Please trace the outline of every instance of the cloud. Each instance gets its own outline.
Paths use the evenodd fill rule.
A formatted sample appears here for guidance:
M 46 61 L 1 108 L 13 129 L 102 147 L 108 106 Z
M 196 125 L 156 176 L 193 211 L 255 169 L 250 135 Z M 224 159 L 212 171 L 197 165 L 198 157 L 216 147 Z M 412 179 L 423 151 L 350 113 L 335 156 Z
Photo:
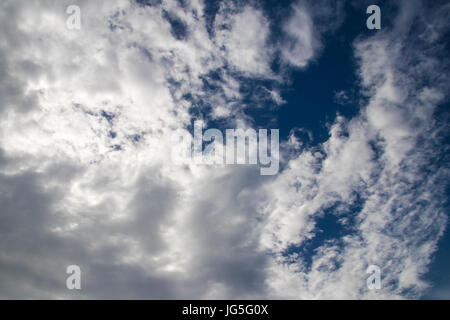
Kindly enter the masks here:
M 343 105 L 347 105 L 351 103 L 352 102 L 350 97 L 349 97 L 347 92 L 343 90 L 339 90 L 341 91 L 335 92 L 334 97 L 334 101 L 339 104 Z
M 81 1 L 82 30 L 70 30 L 65 27 L 67 2 L 8 2 L 0 12 L 0 23 L 4 32 L 0 52 L 3 73 L 0 77 L 0 234 L 4 240 L 0 245 L 0 298 L 399 298 L 420 295 L 427 286 L 422 279 L 446 222 L 442 201 L 448 169 L 435 161 L 445 153 L 436 146 L 444 125 L 433 118 L 433 112 L 446 97 L 448 78 L 435 76 L 440 70 L 438 41 L 447 28 L 439 8 L 428 10 L 421 23 L 434 31 L 433 39 L 420 34 L 421 43 L 409 41 L 406 25 L 413 23 L 408 18 L 395 32 L 404 36 L 401 41 L 386 31 L 367 38 L 358 38 L 354 45 L 360 81 L 367 101 L 356 118 L 348 119 L 338 116 L 329 129 L 330 138 L 320 146 L 305 147 L 293 139 L 283 144 L 284 168 L 277 177 L 262 177 L 255 166 L 178 166 L 171 162 L 171 135 L 178 129 L 187 129 L 196 117 L 209 121 L 232 118 L 231 124 L 246 128 L 250 121 L 242 112 L 248 102 L 242 90 L 247 80 L 264 81 L 259 94 L 249 95 L 254 104 L 269 101 L 279 106 L 285 102 L 276 84 L 288 80 L 270 68 L 278 49 L 287 65 L 304 69 L 324 44 L 320 34 L 330 31 L 321 24 L 331 16 L 329 6 L 320 7 L 298 1 L 283 27 L 287 44 L 280 49 L 270 41 L 271 21 L 264 11 L 250 5 L 222 4 L 214 18 L 210 32 L 203 2 L 135 1 L 118 0 L 113 2 Z M 370 293 L 365 286 L 367 264 L 379 264 L 383 273 L 383 291 Z M 65 289 L 66 266 L 77 263 L 82 269 L 82 291 L 74 292 Z M 332 214 L 344 235 L 320 242 L 319 222 Z M 336 29 L 342 21 L 331 19 Z
M 239 82 L 225 68 L 237 53 L 233 51 L 228 59 L 209 36 L 202 16 L 202 4 L 194 2 L 184 8 L 171 1 L 161 4 L 167 14 L 161 14 L 161 8 L 125 1 L 118 1 L 112 4 L 81 2 L 82 30 L 65 29 L 65 6 L 59 3 L 9 3 L 2 12 L 7 31 L 0 51 L 7 71 L 3 82 L 18 89 L 5 87 L 1 111 L 2 189 L 2 233 L 13 245 L 2 245 L 2 297 L 89 298 L 145 297 L 149 298 L 204 297 L 238 295 L 244 296 L 256 291 L 263 285 L 263 272 L 254 272 L 252 265 L 264 265 L 267 256 L 252 249 L 255 245 L 248 234 L 251 213 L 238 202 L 234 210 L 228 206 L 249 183 L 260 179 L 257 168 L 219 172 L 207 167 L 186 168 L 173 165 L 171 161 L 171 133 L 191 123 L 189 111 L 197 101 L 214 104 L 221 100 L 225 116 L 234 111 L 232 101 L 240 99 Z M 65 267 L 71 264 L 80 264 L 83 274 L 83 294 L 71 293 L 65 289 Z M 248 16 L 259 27 L 263 14 L 248 7 L 231 19 L 238 26 Z M 246 50 L 258 57 L 259 40 L 231 50 Z M 251 72 L 268 71 L 265 58 L 253 63 Z M 183 37 L 179 37 L 169 15 L 187 27 Z M 218 86 L 214 95 L 205 89 L 203 78 Z M 220 197 L 222 206 L 208 201 Z M 215 72 L 221 74 L 219 79 L 210 76 Z M 229 186 L 217 189 L 220 182 Z M 39 263 L 41 256 L 49 263 Z M 202 196 L 208 193 L 207 202 Z
M 313 58 L 315 51 L 319 44 L 313 34 L 314 32 L 314 24 L 304 5 L 300 4 L 295 4 L 293 7 L 293 12 L 291 16 L 284 25 L 283 28 L 288 40 L 285 42 L 284 47 L 281 51 L 283 59 L 288 63 L 298 67 L 305 67 L 312 58 Z
M 298 68 L 305 68 L 318 54 L 322 48 L 322 38 L 325 33 L 331 33 L 337 30 L 343 22 L 343 1 L 318 1 L 310 2 L 301 0 L 294 2 L 291 6 L 291 11 L 282 26 L 283 33 L 284 38 L 280 45 L 281 56 L 284 62 Z
M 267 187 L 268 198 L 263 211 L 268 218 L 262 234 L 262 245 L 275 253 L 281 263 L 274 263 L 270 269 L 272 273 L 268 280 L 272 291 L 286 298 L 392 298 L 419 297 L 428 286 L 420 277 L 425 273 L 438 241 L 445 229 L 447 216 L 441 200 L 444 195 L 448 168 L 435 160 L 440 152 L 431 136 L 437 136 L 442 129 L 433 119 L 435 110 L 448 91 L 444 81 L 423 81 L 440 73 L 435 53 L 439 48 L 427 39 L 418 44 L 411 42 L 405 35 L 403 43 L 391 35 L 401 31 L 397 29 L 392 33 L 385 32 L 356 42 L 355 46 L 360 65 L 359 74 L 363 88 L 367 94 L 368 102 L 359 116 L 348 121 L 339 117 L 330 130 L 331 138 L 322 146 L 321 151 L 304 151 L 298 158 L 290 160 L 288 166 L 275 182 Z M 310 240 L 318 236 L 317 220 L 328 214 L 337 215 L 344 236 L 325 241 L 316 247 L 310 264 L 302 255 Z M 372 293 L 364 287 L 365 268 L 371 264 L 379 265 L 383 274 L 383 290 Z M 427 57 L 422 55 L 423 49 L 430 53 Z
M 218 46 L 223 48 L 226 59 L 230 63 L 238 70 L 253 76 L 257 76 L 270 77 L 271 73 L 270 65 L 272 53 L 270 48 L 267 43 L 270 30 L 268 21 L 260 10 L 247 6 L 242 9 L 229 8 L 229 4 L 222 3 L 222 8 L 215 20 L 216 36 Z

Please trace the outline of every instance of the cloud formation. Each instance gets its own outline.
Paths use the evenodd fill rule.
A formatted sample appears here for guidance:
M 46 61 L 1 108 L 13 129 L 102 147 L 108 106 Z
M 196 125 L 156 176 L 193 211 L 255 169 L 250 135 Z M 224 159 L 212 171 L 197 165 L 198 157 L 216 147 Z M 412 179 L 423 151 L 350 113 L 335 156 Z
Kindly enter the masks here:
M 360 113 L 350 120 L 338 115 L 329 128 L 329 139 L 316 147 L 304 148 L 292 136 L 284 145 L 284 168 L 276 177 L 262 177 L 254 166 L 178 166 L 171 162 L 172 133 L 189 127 L 196 117 L 209 121 L 224 119 L 234 126 L 245 128 L 253 123 L 244 112 L 248 102 L 241 88 L 249 81 L 266 81 L 252 103 L 280 106 L 285 103 L 277 87 L 289 82 L 286 73 L 272 69 L 277 55 L 289 67 L 304 69 L 318 56 L 325 45 L 322 34 L 330 31 L 322 25 L 328 19 L 337 28 L 343 22 L 330 14 L 342 10 L 326 0 L 321 7 L 303 1 L 292 3 L 292 11 L 282 26 L 282 41 L 272 41 L 270 16 L 257 5 L 223 2 L 210 14 L 202 1 L 164 1 L 160 2 L 115 0 L 111 1 L 78 1 L 82 14 L 82 29 L 70 30 L 65 27 L 67 1 L 15 1 L 2 4 L 0 22 L 3 31 L 0 48 L 0 110 L 0 216 L 0 298 L 403 298 L 420 296 L 428 285 L 422 280 L 447 222 L 444 199 L 448 168 L 436 161 L 446 156 L 440 141 L 446 125 L 434 117 L 439 105 L 448 99 L 448 75 L 442 73 L 440 38 L 448 32 L 446 17 L 449 7 L 410 6 L 404 1 L 399 7 L 400 22 L 392 28 L 355 40 L 353 49 L 362 93 Z M 65 289 L 66 265 L 77 264 L 83 271 L 82 290 L 76 293 Z M 372 263 L 382 267 L 384 288 L 376 292 L 366 289 L 366 267 Z M 320 236 L 319 220 L 332 216 L 343 234 L 312 245 Z M 422 26 L 417 33 L 410 32 L 414 24 Z

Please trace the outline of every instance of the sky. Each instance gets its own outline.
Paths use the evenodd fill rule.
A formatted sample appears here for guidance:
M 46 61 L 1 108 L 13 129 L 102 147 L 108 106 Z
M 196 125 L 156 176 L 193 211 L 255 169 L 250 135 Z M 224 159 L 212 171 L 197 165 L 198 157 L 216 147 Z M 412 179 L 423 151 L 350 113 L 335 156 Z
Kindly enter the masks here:
M 417 0 L 380 1 L 332 0 L 303 1 L 99 0 L 0 1 L 0 262 L 0 299 L 450 299 L 450 235 L 448 231 L 450 131 L 449 68 L 450 2 Z M 213 165 L 173 162 L 172 151 L 180 145 L 172 137 L 181 131 L 191 137 L 195 122 L 202 120 L 205 129 L 279 129 L 279 171 L 273 175 L 261 175 L 259 165 Z M 66 285 L 68 265 L 81 267 L 81 290 L 70 290 Z M 377 4 L 381 11 L 381 28 L 368 30 L 366 8 Z M 369 265 L 380 268 L 381 287 L 375 290 L 367 285 Z M 73 4 L 79 8 L 80 28 L 70 23 L 73 12 L 66 9 Z

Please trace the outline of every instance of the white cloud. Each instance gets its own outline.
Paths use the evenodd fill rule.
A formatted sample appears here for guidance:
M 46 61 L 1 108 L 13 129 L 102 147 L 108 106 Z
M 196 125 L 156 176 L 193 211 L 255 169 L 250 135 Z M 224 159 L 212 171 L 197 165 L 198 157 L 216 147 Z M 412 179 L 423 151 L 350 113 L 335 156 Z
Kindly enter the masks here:
M 216 18 L 216 34 L 218 45 L 224 49 L 226 58 L 236 69 L 252 76 L 257 76 L 270 77 L 271 73 L 270 65 L 272 52 L 268 45 L 269 27 L 269 22 L 260 10 L 247 6 L 242 9 L 229 8 L 229 4 L 222 3 L 222 11 Z M 239 10 L 238 13 L 229 15 L 235 10 Z
M 283 61 L 288 64 L 298 68 L 304 68 L 316 58 L 323 46 L 322 41 L 323 34 L 328 33 L 332 33 L 338 30 L 343 21 L 344 14 L 342 1 L 331 1 L 327 0 L 313 1 L 306 1 L 300 0 L 293 3 L 291 6 L 289 15 L 286 20 L 282 21 L 282 29 L 284 33 L 281 41 L 279 47 Z
M 314 34 L 314 24 L 306 6 L 301 2 L 300 2 L 292 6 L 293 13 L 283 26 L 283 29 L 287 36 L 287 39 L 283 45 L 281 51 L 283 59 L 288 63 L 301 68 L 305 67 L 314 56 L 315 51 L 319 44 Z

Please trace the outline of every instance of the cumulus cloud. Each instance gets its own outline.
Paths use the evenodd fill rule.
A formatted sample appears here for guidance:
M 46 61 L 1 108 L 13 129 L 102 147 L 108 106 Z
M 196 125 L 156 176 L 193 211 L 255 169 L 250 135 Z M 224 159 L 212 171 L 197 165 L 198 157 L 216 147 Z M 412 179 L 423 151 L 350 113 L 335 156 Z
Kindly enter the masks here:
M 265 76 L 270 75 L 271 50 L 267 43 L 270 30 L 268 20 L 261 11 L 250 6 L 246 6 L 242 9 L 230 8 L 230 4 L 223 2 L 221 10 L 215 21 L 216 23 L 216 35 L 218 45 L 223 48 L 227 61 L 238 70 L 251 75 L 260 75 Z M 235 13 L 236 10 L 240 10 Z
M 300 0 L 291 4 L 291 11 L 288 18 L 283 23 L 282 27 L 284 38 L 280 45 L 281 56 L 284 62 L 298 68 L 304 68 L 317 56 L 322 46 L 322 37 L 324 33 L 336 31 L 342 23 L 343 19 L 343 1 L 319 1 L 309 2 Z
M 439 36 L 446 31 L 445 17 L 438 8 L 427 10 L 420 23 L 434 30 L 434 38 L 419 35 L 420 43 L 408 41 L 411 19 L 405 19 L 392 33 L 405 35 L 401 40 L 387 32 L 356 40 L 354 47 L 360 81 L 367 102 L 353 120 L 338 116 L 329 129 L 330 138 L 321 145 L 305 149 L 292 137 L 284 146 L 284 168 L 277 177 L 263 177 L 255 166 L 227 166 L 175 165 L 171 160 L 172 133 L 189 127 L 197 116 L 209 121 L 230 117 L 238 127 L 248 127 L 242 86 L 246 79 L 284 81 L 284 74 L 277 74 L 270 68 L 278 49 L 287 65 L 302 68 L 312 61 L 321 45 L 321 22 L 330 12 L 305 2 L 294 3 L 292 13 L 283 26 L 287 45 L 281 49 L 270 43 L 270 19 L 263 10 L 250 5 L 222 4 L 216 14 L 210 32 L 203 2 L 113 1 L 80 1 L 83 28 L 71 31 L 65 27 L 67 2 L 15 1 L 2 4 L 0 23 L 3 31 L 0 51 L 0 119 L 0 234 L 4 240 L 0 244 L 0 298 L 375 298 L 380 297 L 399 298 L 420 295 L 427 286 L 422 278 L 447 220 L 441 201 L 448 170 L 432 160 L 443 154 L 436 146 L 443 125 L 433 118 L 433 113 L 446 96 L 448 79 L 434 77 L 439 71 Z M 318 220 L 333 215 L 344 235 L 320 243 L 307 256 L 308 244 L 319 236 Z M 365 286 L 367 264 L 377 264 L 382 268 L 385 286 L 381 292 L 369 292 Z M 72 292 L 65 289 L 66 267 L 72 263 L 82 267 L 82 291 Z M 279 106 L 285 103 L 278 89 L 265 84 L 254 102 L 269 101 Z
M 283 29 L 288 38 L 285 43 L 285 48 L 281 50 L 283 59 L 287 62 L 297 67 L 305 67 L 309 61 L 313 58 L 316 49 L 318 45 L 317 41 L 313 34 L 314 32 L 314 25 L 311 17 L 308 13 L 306 7 L 302 4 L 295 4 L 293 7 L 293 12 L 291 17 L 287 21 L 284 26 Z

